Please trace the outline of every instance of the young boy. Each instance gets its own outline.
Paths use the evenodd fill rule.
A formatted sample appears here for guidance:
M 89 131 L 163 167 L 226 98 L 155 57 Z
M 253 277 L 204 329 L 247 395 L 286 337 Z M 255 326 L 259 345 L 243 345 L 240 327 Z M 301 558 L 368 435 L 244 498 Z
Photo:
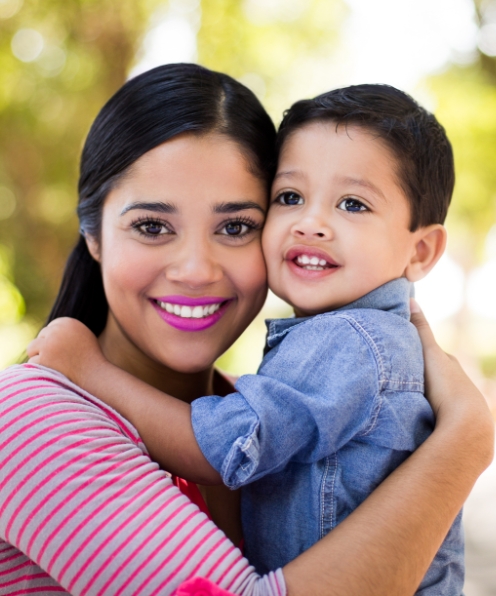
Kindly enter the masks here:
M 196 399 L 191 406 L 191 422 L 196 440 L 204 456 L 230 488 L 242 487 L 242 517 L 247 557 L 260 572 L 276 569 L 296 557 L 344 520 L 432 431 L 433 413 L 424 397 L 423 364 L 420 342 L 409 318 L 410 283 L 421 279 L 435 264 L 445 248 L 444 221 L 455 182 L 451 147 L 440 124 L 408 96 L 390 86 L 360 85 L 326 93 L 312 100 L 299 101 L 286 113 L 279 132 L 279 161 L 262 241 L 271 289 L 294 307 L 296 318 L 269 321 L 266 352 L 258 374 L 240 377 L 234 393 L 224 398 L 213 396 Z M 459 516 L 419 588 L 419 595 L 461 594 L 463 583 L 463 543 Z M 101 373 L 90 389 L 119 410 L 119 403 L 108 396 L 119 392 L 114 373 L 111 386 Z M 139 421 L 143 399 L 122 407 L 122 413 L 136 425 L 146 443 L 148 429 Z M 172 401 L 152 400 L 145 407 L 158 417 L 172 405 Z M 43 360 L 42 338 L 30 350 L 30 354 L 42 353 L 39 362 L 58 368 L 58 362 Z

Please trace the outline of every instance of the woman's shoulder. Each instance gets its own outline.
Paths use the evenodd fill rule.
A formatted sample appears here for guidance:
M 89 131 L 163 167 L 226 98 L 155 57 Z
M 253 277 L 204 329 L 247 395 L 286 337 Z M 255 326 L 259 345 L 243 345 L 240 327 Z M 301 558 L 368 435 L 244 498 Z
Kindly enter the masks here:
M 57 371 L 37 364 L 26 363 L 11 366 L 0 373 L 0 419 L 4 422 L 12 416 L 29 416 L 35 420 L 45 416 L 48 411 L 51 416 L 77 419 L 80 425 L 102 425 L 114 430 L 130 439 L 142 447 L 142 442 L 135 428 L 124 418 L 114 410 L 95 397 L 73 383 L 66 377 Z
M 85 392 L 72 383 L 62 374 L 52 369 L 36 364 L 27 363 L 11 366 L 0 372 L 0 396 L 2 401 L 15 397 L 18 401 L 20 396 L 29 394 L 41 396 L 49 396 L 55 400 L 59 397 L 74 395 L 74 399 L 87 399 Z

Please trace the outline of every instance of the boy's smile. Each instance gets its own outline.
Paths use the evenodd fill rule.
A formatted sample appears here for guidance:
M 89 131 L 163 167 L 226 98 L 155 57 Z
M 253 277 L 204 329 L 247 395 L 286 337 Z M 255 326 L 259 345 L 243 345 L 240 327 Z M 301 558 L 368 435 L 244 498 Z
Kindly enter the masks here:
M 295 275 L 301 276 L 304 279 L 317 279 L 337 271 L 340 265 L 325 252 L 315 247 L 303 245 L 294 245 L 286 253 L 285 260 Z
M 337 125 L 333 122 L 315 122 L 307 125 L 293 133 L 284 143 L 271 195 L 271 204 L 263 235 L 263 246 L 271 289 L 294 307 L 297 316 L 306 316 L 328 311 L 347 304 L 389 281 L 404 275 L 409 276 L 408 266 L 416 254 L 418 242 L 423 233 L 422 228 L 412 233 L 409 229 L 411 216 L 409 202 L 400 185 L 394 155 L 384 142 L 365 129 L 355 126 Z

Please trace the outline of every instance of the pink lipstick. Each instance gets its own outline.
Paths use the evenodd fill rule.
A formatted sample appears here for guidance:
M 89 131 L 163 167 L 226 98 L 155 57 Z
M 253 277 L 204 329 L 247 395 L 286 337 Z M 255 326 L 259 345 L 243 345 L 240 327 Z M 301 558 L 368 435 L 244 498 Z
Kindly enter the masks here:
M 210 327 L 220 320 L 225 313 L 229 305 L 234 300 L 231 298 L 208 296 L 195 298 L 179 295 L 169 295 L 150 299 L 150 301 L 161 318 L 170 325 L 182 331 L 201 331 Z

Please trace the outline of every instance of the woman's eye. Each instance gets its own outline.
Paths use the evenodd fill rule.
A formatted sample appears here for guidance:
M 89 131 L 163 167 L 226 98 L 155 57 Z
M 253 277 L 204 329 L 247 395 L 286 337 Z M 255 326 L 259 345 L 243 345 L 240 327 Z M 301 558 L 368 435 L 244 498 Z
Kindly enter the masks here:
M 368 211 L 368 208 L 360 201 L 356 199 L 348 198 L 341 201 L 338 205 L 338 209 L 353 213 L 360 212 Z
M 294 192 L 289 192 L 284 192 L 278 195 L 275 201 L 283 205 L 293 206 L 303 204 L 303 198 L 298 194 Z
M 221 232 L 225 235 L 232 236 L 241 236 L 245 234 L 250 230 L 250 226 L 244 223 L 238 222 L 231 222 L 224 225 Z
M 138 231 L 142 234 L 146 236 L 158 236 L 171 233 L 167 226 L 162 223 L 153 221 L 146 221 L 139 224 L 135 226 Z

